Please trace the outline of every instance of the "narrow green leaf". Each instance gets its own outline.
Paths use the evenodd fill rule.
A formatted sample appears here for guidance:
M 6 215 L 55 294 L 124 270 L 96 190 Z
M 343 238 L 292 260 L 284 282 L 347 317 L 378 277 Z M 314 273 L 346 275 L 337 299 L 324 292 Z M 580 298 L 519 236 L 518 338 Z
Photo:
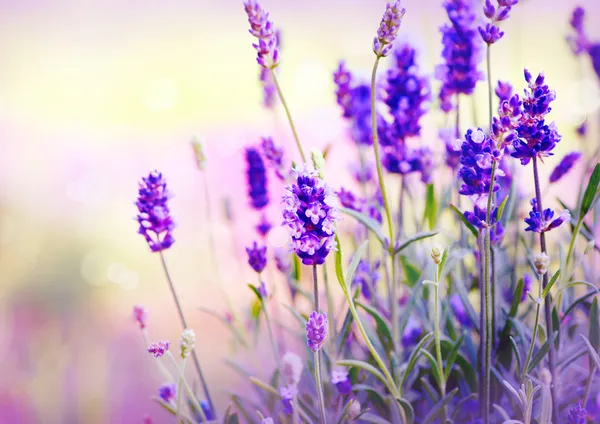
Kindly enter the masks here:
M 594 290 L 596 291 L 589 292 L 576 299 L 566 310 L 561 318 L 561 323 L 562 323 L 573 309 L 578 305 L 584 301 L 591 297 L 599 294 L 598 291 Z
M 431 423 L 441 414 L 443 409 L 458 392 L 459 388 L 455 388 L 447 395 L 433 406 L 429 413 L 425 417 L 422 422 L 423 424 L 427 424 Z
M 451 247 L 449 246 L 444 249 L 441 261 L 437 268 L 438 270 L 437 277 L 437 281 L 441 281 L 441 277 L 443 273 L 449 254 Z
M 502 217 L 503 213 L 509 197 L 509 195 L 507 195 L 503 200 L 498 207 L 497 216 L 497 221 L 500 221 Z
M 406 280 L 406 284 L 411 288 L 415 286 L 419 279 L 421 274 L 421 270 L 420 270 L 415 266 L 411 263 L 408 260 L 405 255 L 401 255 L 400 260 L 404 273 Z
M 586 189 L 583 196 L 581 205 L 580 210 L 579 220 L 582 220 L 591 208 L 594 202 L 596 195 L 600 182 L 600 163 L 597 163 L 591 175 Z
M 246 285 L 251 289 L 258 299 L 258 300 L 262 302 L 263 299 L 262 296 L 258 290 L 254 285 L 250 284 Z
M 350 367 L 354 367 L 362 369 L 368 372 L 377 378 L 383 383 L 387 386 L 387 381 L 384 375 L 376 368 L 372 365 L 364 361 L 349 359 L 344 359 L 336 361 L 336 365 Z
M 365 413 L 365 414 L 361 416 L 361 421 L 374 424 L 391 424 L 390 422 L 383 418 L 379 416 L 372 413 Z
M 589 341 L 591 345 L 597 352 L 600 347 L 600 337 L 599 316 L 598 299 L 594 298 L 590 309 L 589 320 Z M 591 368 L 592 363 L 589 367 Z
M 343 207 L 340 207 L 339 210 L 344 213 L 354 218 L 364 225 L 368 229 L 372 232 L 384 247 L 386 247 L 386 238 L 383 232 L 380 224 L 376 221 L 361 213 L 351 209 Z
M 393 350 L 393 338 L 390 329 L 390 324 L 388 320 L 378 311 L 372 307 L 363 303 L 359 301 L 355 301 L 356 305 L 362 308 L 370 315 L 374 318 L 376 325 L 377 332 L 380 337 L 382 343 L 385 347 L 387 351 Z
M 476 237 L 477 237 L 478 233 L 477 229 L 465 218 L 463 212 L 454 205 L 450 204 L 451 209 L 470 232 Z
M 432 354 L 428 351 L 424 349 L 421 349 L 421 353 L 427 358 L 430 363 L 431 370 L 434 378 L 439 387 L 441 383 L 441 377 L 440 379 L 441 373 L 442 372 L 438 367 L 438 365 L 436 360 Z
M 581 334 L 580 335 L 584 341 L 588 349 L 588 352 L 592 361 L 595 363 L 597 369 L 600 369 L 600 357 L 597 352 L 586 337 Z
M 550 338 L 548 338 L 533 358 L 528 368 L 528 373 L 531 373 L 540 362 L 541 362 L 548 352 L 558 333 L 558 331 L 555 331 Z
M 452 349 L 447 356 L 446 361 L 444 373 L 445 380 L 447 380 L 457 356 L 464 338 L 464 334 L 463 333 L 457 341 L 456 341 L 452 347 Z
M 524 281 L 522 277 L 518 282 L 517 287 L 515 291 L 508 316 L 508 317 L 513 318 L 516 316 L 521 300 L 524 287 Z M 507 319 L 502 333 L 501 339 L 507 342 L 510 334 L 511 325 L 512 321 L 509 319 Z M 502 340 L 500 345 L 503 345 Z
M 420 232 L 405 240 L 401 241 L 399 247 L 393 252 L 396 254 L 400 252 L 415 242 L 426 238 L 432 237 L 438 234 L 440 232 L 436 231 L 431 231 L 427 232 Z
M 337 232 L 335 236 L 336 237 L 336 241 L 338 248 L 335 254 L 335 265 L 336 275 L 339 283 L 344 293 L 347 294 L 348 290 L 343 271 L 342 264 L 342 256 L 341 243 Z
M 477 389 L 477 374 L 472 364 L 465 357 L 458 353 L 455 361 L 459 366 L 466 381 L 471 391 L 475 392 Z
M 560 325 L 560 322 L 558 314 L 556 307 L 552 307 L 552 321 L 553 329 L 559 329 Z M 555 343 L 555 349 L 558 349 L 560 340 L 560 331 L 559 331 L 556 338 Z
M 542 299 L 545 299 L 553 285 L 555 284 L 559 277 L 561 273 L 561 272 L 560 268 L 554 275 L 547 285 L 544 289 L 542 293 Z
M 352 329 L 353 316 L 352 315 L 350 309 L 348 309 L 344 321 L 340 330 L 337 335 L 337 339 L 336 343 L 338 355 L 340 355 L 342 351 L 344 345 Z
M 429 183 L 426 188 L 426 200 L 423 221 L 428 223 L 429 228 L 432 229 L 435 227 L 437 214 L 437 201 L 436 201 L 434 185 Z
M 428 332 L 419 342 L 413 350 L 410 356 L 403 374 L 399 385 L 400 389 L 402 389 L 408 377 L 414 368 L 418 360 L 421 355 L 421 351 L 427 349 L 433 338 L 433 334 Z
M 368 240 L 365 240 L 359 247 L 356 252 L 353 256 L 345 277 L 345 282 L 349 289 L 352 282 L 354 278 L 355 273 L 360 261 L 362 258 L 366 250 L 368 244 Z
M 517 362 L 517 375 L 520 375 L 522 367 L 521 358 L 519 350 L 515 340 L 511 335 L 509 338 L 511 346 L 515 355 Z
M 402 398 L 400 399 L 396 399 L 399 405 L 402 409 L 404 409 L 406 417 L 408 422 L 407 424 L 412 424 L 414 421 L 415 415 L 414 410 L 411 404 L 406 399 Z

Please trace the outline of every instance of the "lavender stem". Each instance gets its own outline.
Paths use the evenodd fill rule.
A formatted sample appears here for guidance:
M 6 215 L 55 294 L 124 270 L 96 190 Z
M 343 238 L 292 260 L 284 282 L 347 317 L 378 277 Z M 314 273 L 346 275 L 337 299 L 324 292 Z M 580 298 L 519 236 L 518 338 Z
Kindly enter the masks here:
M 306 164 L 307 160 L 303 150 L 298 136 L 294 122 L 292 117 L 287 103 L 285 99 L 281 88 L 274 68 L 271 68 L 271 74 L 277 90 L 281 103 L 283 106 L 287 116 L 296 144 L 301 156 L 303 162 Z
M 319 401 L 320 410 L 321 424 L 326 424 L 326 420 L 324 399 L 322 383 L 321 379 L 320 360 L 320 349 L 314 352 L 315 366 L 315 377 Z M 317 265 L 312 266 L 313 275 L 314 303 L 315 311 L 319 314 L 318 278 Z
M 278 368 L 280 368 L 280 359 L 278 351 L 277 343 L 276 343 L 270 317 L 265 299 L 261 296 L 261 301 L 264 314 L 265 320 L 269 335 L 270 343 L 273 351 L 274 359 L 276 363 Z M 258 272 L 259 288 L 262 282 L 261 275 Z
M 160 256 L 167 281 L 168 281 L 171 292 L 184 330 L 189 328 L 186 321 L 177 295 L 162 251 L 159 251 Z M 201 383 L 203 388 L 204 393 L 211 410 L 215 416 L 217 416 L 217 412 L 215 408 L 206 383 L 197 355 L 195 348 L 192 352 L 193 361 Z
M 552 411 L 553 415 L 553 421 L 557 423 L 557 415 L 558 408 L 556 392 L 557 379 L 555 357 L 555 346 L 553 342 L 549 350 L 549 367 L 552 378 L 551 391 L 553 407 Z M 549 338 L 553 335 L 552 312 L 551 310 L 552 306 L 551 296 L 549 292 L 545 301 L 544 310 L 547 337 Z M 537 162 L 537 157 L 533 157 L 533 164 L 534 179 L 537 207 L 539 211 L 543 211 L 542 200 Z M 545 232 L 540 232 L 540 245 L 542 253 L 547 254 L 545 236 Z M 548 273 L 545 273 L 543 277 L 543 289 L 548 285 Z

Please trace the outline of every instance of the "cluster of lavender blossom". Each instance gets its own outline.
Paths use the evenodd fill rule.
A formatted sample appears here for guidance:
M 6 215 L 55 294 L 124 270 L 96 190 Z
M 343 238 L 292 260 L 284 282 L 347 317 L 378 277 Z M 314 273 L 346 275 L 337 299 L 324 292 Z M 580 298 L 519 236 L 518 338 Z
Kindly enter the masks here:
M 257 281 L 248 284 L 253 300 L 242 317 L 229 303 L 226 312 L 212 311 L 230 330 L 238 353 L 247 354 L 256 349 L 262 357 L 267 346 L 252 334 L 265 327 L 273 361 L 261 361 L 263 368 L 250 371 L 233 361 L 228 362 L 248 382 L 242 391 L 233 390 L 231 406 L 216 408 L 207 381 L 196 353 L 196 334 L 189 328 L 163 253 L 174 246 L 174 224 L 168 204 L 170 196 L 164 176 L 155 170 L 141 180 L 137 204 L 139 229 L 153 252 L 159 253 L 183 329 L 176 356 L 169 341 L 148 341 L 148 312 L 139 305 L 132 311 L 145 343 L 166 383 L 157 388 L 156 402 L 180 422 L 343 423 L 511 423 L 534 424 L 600 422 L 600 328 L 596 260 L 600 248 L 595 241 L 600 191 L 600 167 L 595 156 L 578 168 L 584 156 L 578 149 L 563 156 L 544 182 L 539 167 L 551 162 L 563 136 L 548 117 L 557 98 L 542 72 L 535 77 L 525 68 L 523 95 L 514 93 L 511 83 L 492 80 L 492 47 L 506 35 L 500 26 L 518 7 L 518 0 L 486 0 L 481 9 L 475 0 L 444 0 L 448 22 L 441 27 L 442 61 L 436 68 L 437 104 L 447 126 L 440 129 L 441 146 L 428 145 L 421 133 L 423 117 L 435 113 L 432 81 L 420 68 L 416 48 L 397 41 L 406 11 L 399 0 L 388 2 L 372 45 L 375 58 L 371 82 L 360 81 L 342 60 L 333 74 L 336 101 L 355 149 L 347 184 L 334 190 L 326 180 L 328 154 L 315 150 L 307 162 L 291 113 L 275 74 L 279 62 L 280 32 L 257 0 L 247 0 L 244 5 L 257 54 L 265 108 L 274 112 L 279 105 L 285 110 L 301 161 L 292 166 L 294 153 L 267 135 L 244 149 L 249 205 L 255 211 L 254 240 L 246 246 L 247 262 Z M 489 123 L 462 128 L 461 97 L 474 96 L 477 83 L 488 80 Z M 577 7 L 570 22 L 575 34 L 566 38 L 576 56 L 587 54 L 600 83 L 600 45 L 591 42 L 583 28 L 584 9 Z M 541 205 L 548 200 L 545 188 L 561 183 L 576 167 L 581 186 L 569 209 L 559 193 L 560 214 Z M 267 236 L 275 225 L 289 230 L 289 249 L 270 249 Z M 272 321 L 271 311 L 284 302 L 290 320 Z M 304 350 L 283 342 L 282 329 L 303 340 Z M 192 359 L 201 392 L 185 375 L 187 359 Z M 203 172 L 207 162 L 202 147 L 193 143 L 199 170 Z M 399 179 L 401 189 L 394 209 L 389 187 Z M 274 207 L 272 185 L 279 185 L 286 192 Z M 391 56 L 384 78 L 377 79 L 378 66 Z M 267 209 L 277 207 L 278 223 L 268 220 Z M 284 297 L 275 288 L 283 280 L 289 290 Z M 424 204 L 415 194 L 420 190 L 427 192 Z M 478 68 L 486 57 L 487 74 Z M 280 279 L 267 272 L 272 266 Z

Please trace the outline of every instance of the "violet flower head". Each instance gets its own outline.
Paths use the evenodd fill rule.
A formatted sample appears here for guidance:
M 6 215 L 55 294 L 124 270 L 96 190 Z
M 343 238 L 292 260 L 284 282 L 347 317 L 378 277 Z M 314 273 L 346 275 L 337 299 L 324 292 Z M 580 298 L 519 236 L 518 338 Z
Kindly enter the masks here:
M 284 149 L 280 146 L 276 145 L 271 137 L 263 137 L 261 144 L 261 153 L 267 163 L 269 167 L 273 169 L 280 180 L 284 180 L 286 176 L 286 172 L 287 166 L 286 161 L 284 155 Z
M 348 395 L 352 393 L 352 385 L 348 377 L 348 370 L 339 368 L 341 369 L 336 369 L 332 370 L 331 379 L 331 383 L 335 385 L 340 395 Z
M 269 197 L 267 189 L 267 177 L 265 165 L 262 157 L 257 148 L 253 147 L 247 147 L 245 153 L 247 168 L 247 173 L 248 193 L 251 201 L 251 205 L 254 209 L 259 210 L 267 206 L 269 202 Z
M 532 209 L 529 214 L 529 217 L 524 219 L 525 223 L 529 226 L 524 230 L 540 233 L 544 233 L 560 226 L 565 221 L 569 222 L 571 217 L 569 211 L 564 209 L 558 217 L 554 218 L 554 212 L 549 208 L 545 209 L 543 213 L 538 210 L 537 201 L 534 197 L 530 202 Z
M 485 76 L 477 68 L 483 56 L 482 41 L 477 35 L 475 6 L 475 0 L 445 0 L 444 6 L 450 22 L 441 27 L 443 49 L 442 53 L 443 63 L 437 66 L 435 72 L 436 78 L 442 82 L 439 96 L 442 110 L 448 112 L 453 109 L 452 96 L 459 94 L 472 94 L 478 81 L 483 80 Z
M 291 231 L 291 246 L 304 265 L 322 265 L 330 251 L 336 249 L 335 234 L 335 223 L 338 219 L 338 210 L 331 205 L 333 191 L 320 177 L 318 172 L 311 167 L 296 170 L 297 177 L 294 183 L 286 187 L 286 193 L 284 197 L 283 225 L 287 226 Z
M 278 248 L 274 250 L 274 258 L 277 268 L 281 273 L 286 275 L 290 272 L 291 268 L 290 254 L 288 250 L 282 248 Z
M 555 183 L 561 179 L 571 170 L 575 163 L 579 160 L 581 156 L 581 152 L 574 151 L 567 154 L 563 158 L 559 163 L 554 169 L 551 174 L 549 178 L 549 183 Z
M 275 31 L 273 22 L 269 18 L 269 13 L 264 10 L 256 0 L 248 0 L 244 5 L 250 27 L 249 32 L 259 40 L 253 46 L 257 51 L 257 61 L 260 66 L 271 69 L 275 68 L 279 62 L 279 54 L 277 36 Z
M 577 134 L 581 137 L 585 137 L 585 136 L 587 133 L 587 119 L 585 119 L 576 129 Z
M 374 39 L 373 44 L 373 52 L 379 57 L 384 57 L 390 54 L 393 44 L 397 37 L 402 21 L 402 19 L 406 11 L 402 6 L 400 0 L 395 0 L 386 4 L 386 8 L 379 27 L 377 31 L 377 35 Z
M 293 411 L 293 398 L 297 395 L 298 391 L 296 385 L 291 385 L 287 386 L 280 386 L 280 395 L 285 415 L 292 415 Z
M 518 0 L 498 0 L 497 2 L 498 6 L 496 8 L 491 2 L 491 0 L 485 0 L 483 8 L 484 15 L 490 20 L 485 26 L 481 26 L 478 28 L 481 36 L 485 43 L 489 45 L 493 44 L 500 40 L 503 36 L 504 32 L 500 30 L 496 24 L 501 21 L 506 20 L 509 16 L 512 7 L 518 3 Z
M 439 138 L 444 142 L 445 148 L 445 160 L 446 164 L 450 169 L 455 170 L 459 167 L 460 163 L 462 141 L 456 138 L 455 133 L 455 129 L 445 128 L 441 128 L 438 133 Z
M 484 42 L 489 45 L 493 44 L 500 40 L 504 36 L 504 31 L 500 30 L 497 26 L 489 23 L 484 26 L 486 27 L 480 26 L 478 29 L 481 36 Z
M 139 212 L 136 218 L 140 226 L 139 227 L 138 233 L 144 236 L 152 252 L 159 252 L 172 246 L 175 240 L 172 234 L 175 225 L 171 217 L 168 205 L 168 199 L 172 196 L 167 189 L 166 181 L 161 173 L 155 170 L 149 173 L 148 177 L 143 177 L 139 184 L 138 199 L 136 203 Z
M 254 241 L 251 247 L 246 247 L 246 251 L 248 256 L 248 264 L 252 267 L 254 271 L 260 274 L 263 271 L 267 264 L 267 256 L 266 258 L 267 247 L 258 245 L 257 241 Z
M 523 279 L 523 290 L 520 301 L 522 302 L 526 300 L 527 296 L 527 294 L 531 291 L 533 280 L 530 274 L 524 274 Z
M 323 344 L 325 340 L 327 333 L 327 325 L 328 327 L 327 314 L 325 313 L 318 313 L 315 311 L 313 311 L 310 316 L 305 326 L 306 332 L 307 344 L 310 349 L 315 353 L 319 351 Z
M 569 45 L 574 55 L 578 56 L 588 51 L 590 47 L 590 44 L 586 33 L 584 29 L 585 10 L 579 6 L 573 10 L 570 20 L 570 27 L 574 30 L 574 34 L 569 34 L 566 38 Z
M 513 93 L 513 89 L 512 85 L 508 82 L 504 82 L 499 80 L 497 86 L 495 90 L 495 93 L 501 101 L 507 101 L 511 98 Z
M 455 317 L 460 324 L 464 327 L 468 328 L 472 326 L 470 318 L 459 295 L 455 294 L 450 297 L 449 303 Z
M 340 203 L 343 207 L 357 211 L 362 211 L 365 202 L 364 199 L 359 198 L 352 192 L 341 187 L 337 194 Z
M 600 42 L 589 47 L 588 52 L 589 55 L 591 59 L 593 68 L 595 72 L 599 79 L 600 79 Z
M 567 419 L 569 424 L 585 424 L 588 422 L 587 415 L 587 409 L 583 408 L 581 402 L 578 402 L 578 404 L 571 408 L 568 413 Z
M 163 401 L 167 403 L 171 403 L 175 401 L 177 394 L 177 388 L 176 384 L 170 383 L 166 383 L 159 387 L 159 396 Z
M 422 328 L 420 324 L 411 316 L 408 320 L 401 339 L 401 343 L 404 348 L 407 348 L 416 344 L 420 338 L 422 333 Z
M 260 69 L 259 79 L 263 89 L 263 106 L 268 109 L 273 109 L 274 106 L 277 99 L 276 93 L 277 89 L 273 76 L 268 68 L 262 66 Z M 276 49 L 279 51 L 281 47 L 281 34 L 279 30 L 276 30 L 275 33 L 276 45 Z
M 143 306 L 139 305 L 137 305 L 133 307 L 133 311 L 132 313 L 133 317 L 136 321 L 138 324 L 140 329 L 142 330 L 146 328 L 147 324 L 148 315 L 146 310 Z
M 168 341 L 159 341 L 157 342 L 153 342 L 147 349 L 148 352 L 153 354 L 155 358 L 159 358 L 165 354 L 165 352 L 169 350 L 170 342 Z
M 263 214 L 259 223 L 257 224 L 256 229 L 259 234 L 263 237 L 266 237 L 270 230 L 271 230 L 272 226 L 267 217 Z
M 340 61 L 337 69 L 333 74 L 333 78 L 336 89 L 336 98 L 338 105 L 342 107 L 343 113 L 343 117 L 348 118 L 352 116 L 353 97 L 352 88 L 352 81 L 353 77 L 351 71 L 346 66 L 345 61 Z

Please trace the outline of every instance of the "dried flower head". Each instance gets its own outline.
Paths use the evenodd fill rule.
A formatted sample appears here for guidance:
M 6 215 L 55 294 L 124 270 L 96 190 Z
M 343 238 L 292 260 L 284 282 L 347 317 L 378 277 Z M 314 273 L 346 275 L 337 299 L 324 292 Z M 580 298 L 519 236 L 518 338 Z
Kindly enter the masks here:
M 168 341 L 159 341 L 157 342 L 153 342 L 147 349 L 147 351 L 153 354 L 155 358 L 158 358 L 162 356 L 169 350 L 170 342 Z
M 172 234 L 175 225 L 171 217 L 167 202 L 171 195 L 167 189 L 166 182 L 161 173 L 155 170 L 149 173 L 148 177 L 143 177 L 139 184 L 138 197 L 136 204 L 139 212 L 137 218 L 139 225 L 138 233 L 144 236 L 150 248 L 154 252 L 158 252 L 169 248 L 175 241 Z
M 395 1 L 388 3 L 377 32 L 377 36 L 374 38 L 373 45 L 373 52 L 379 57 L 387 56 L 391 52 L 392 46 L 397 37 L 402 21 L 402 19 L 406 11 L 402 6 L 400 0 L 395 0 Z
M 536 254 L 533 259 L 534 264 L 536 271 L 539 275 L 543 275 L 547 273 L 550 264 L 550 260 L 549 256 L 545 253 L 541 252 L 543 253 Z
M 191 329 L 185 329 L 182 333 L 180 337 L 180 341 L 181 357 L 185 358 L 189 357 L 195 346 L 196 338 L 195 332 Z
M 435 264 L 438 265 L 440 264 L 444 252 L 444 248 L 439 244 L 436 244 L 432 247 L 431 252 L 431 256 Z
M 134 319 L 135 319 L 139 326 L 141 330 L 145 329 L 147 325 L 147 323 L 148 315 L 146 310 L 143 306 L 139 305 L 137 305 L 133 307 L 133 312 L 132 314 Z
M 325 313 L 320 313 L 313 311 L 310 316 L 305 326 L 306 330 L 307 346 L 314 352 L 318 352 L 322 346 L 326 337 L 327 333 L 327 325 L 328 327 L 327 314 Z

